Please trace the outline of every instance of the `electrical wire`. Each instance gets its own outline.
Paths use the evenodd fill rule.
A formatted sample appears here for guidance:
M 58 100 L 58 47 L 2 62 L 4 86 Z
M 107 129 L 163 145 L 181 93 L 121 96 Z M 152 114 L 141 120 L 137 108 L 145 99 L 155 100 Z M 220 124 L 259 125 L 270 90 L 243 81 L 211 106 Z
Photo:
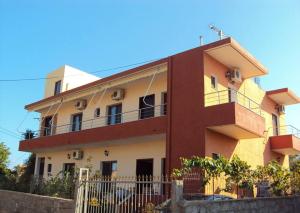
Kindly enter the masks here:
M 160 69 L 159 66 L 156 71 L 153 75 L 146 91 L 143 98 L 143 102 L 146 106 L 153 107 L 155 106 L 153 105 L 147 104 L 145 100 L 146 97 L 149 92 L 150 89 L 152 85 L 156 75 Z
M 9 133 L 0 129 L 0 133 L 10 136 L 16 138 L 20 140 L 21 138 L 22 137 L 17 137 L 16 135 Z
M 89 74 L 93 74 L 103 72 L 105 72 L 118 69 L 130 67 L 143 64 L 150 63 L 154 61 L 161 60 L 159 59 L 154 59 L 145 61 L 142 62 L 134 63 L 126 65 L 114 67 L 109 68 L 92 72 L 86 72 Z M 54 76 L 52 77 L 46 77 L 28 78 L 10 79 L 0 79 L 0 82 L 13 82 L 26 81 L 30 81 L 41 80 L 50 79 L 59 78 L 59 76 Z M 69 77 L 81 75 L 82 74 L 75 74 L 73 75 L 68 75 L 64 77 Z

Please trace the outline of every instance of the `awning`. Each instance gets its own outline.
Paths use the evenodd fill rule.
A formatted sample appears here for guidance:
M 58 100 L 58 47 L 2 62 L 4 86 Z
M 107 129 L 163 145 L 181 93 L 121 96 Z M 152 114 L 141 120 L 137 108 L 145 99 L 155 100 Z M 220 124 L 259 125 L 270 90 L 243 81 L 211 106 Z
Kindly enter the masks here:
M 281 88 L 283 89 L 271 90 L 266 92 L 266 95 L 272 99 L 274 101 L 280 105 L 289 105 L 296 104 L 300 103 L 300 98 L 296 95 L 290 90 L 287 88 Z

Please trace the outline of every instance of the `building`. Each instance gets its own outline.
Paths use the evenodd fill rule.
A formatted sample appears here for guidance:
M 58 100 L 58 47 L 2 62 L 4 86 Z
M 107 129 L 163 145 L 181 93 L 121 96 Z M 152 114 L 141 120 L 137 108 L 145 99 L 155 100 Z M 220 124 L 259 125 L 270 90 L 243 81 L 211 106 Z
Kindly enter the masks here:
M 78 167 L 88 167 L 105 175 L 119 175 L 126 176 L 167 174 L 180 166 L 180 157 L 190 157 L 194 155 L 214 157 L 221 155 L 230 158 L 235 154 L 254 167 L 275 159 L 288 168 L 288 156 L 300 153 L 300 131 L 285 123 L 284 106 L 299 103 L 300 99 L 288 88 L 265 91 L 252 79 L 267 74 L 267 69 L 235 41 L 231 37 L 205 45 L 135 68 L 101 79 L 67 66 L 61 68 L 49 74 L 46 82 L 45 97 L 41 100 L 24 107 L 29 111 L 35 111 L 41 114 L 39 135 L 35 138 L 21 141 L 18 150 L 36 153 L 36 165 L 35 174 L 45 176 L 54 175 L 63 170 L 68 171 Z

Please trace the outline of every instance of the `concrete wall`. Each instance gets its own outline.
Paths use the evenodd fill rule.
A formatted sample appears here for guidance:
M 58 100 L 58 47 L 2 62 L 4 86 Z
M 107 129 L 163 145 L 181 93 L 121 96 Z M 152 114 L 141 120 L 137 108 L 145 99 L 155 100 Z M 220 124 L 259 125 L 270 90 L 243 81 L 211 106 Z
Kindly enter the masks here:
M 80 70 L 67 65 L 65 65 L 53 71 L 47 75 L 48 80 L 47 78 L 45 85 L 45 89 L 44 96 L 46 98 L 54 95 L 54 90 L 55 84 L 56 82 L 61 80 L 61 91 L 59 92 L 63 92 L 80 86 L 97 80 L 99 79 L 98 77 L 87 73 Z
M 244 199 L 239 200 L 223 201 L 214 201 L 210 202 L 196 201 L 182 201 L 180 205 L 182 207 L 180 212 L 193 213 L 220 213 L 224 212 L 245 213 L 251 212 L 260 213 L 295 213 L 300 212 L 300 196 L 292 196 L 290 197 L 266 198 Z
M 285 167 L 289 167 L 288 160 L 288 156 L 281 155 L 272 151 L 270 145 L 268 138 L 273 135 L 272 126 L 272 114 L 276 114 L 279 119 L 279 125 L 281 126 L 285 125 L 285 115 L 279 115 L 275 109 L 276 103 L 265 95 L 265 91 L 260 88 L 250 79 L 246 79 L 241 84 L 237 83 L 234 84 L 235 89 L 257 103 L 261 105 L 262 115 L 265 120 L 265 135 L 261 138 L 236 140 L 214 132 L 206 130 L 205 147 L 205 156 L 211 157 L 213 153 L 218 153 L 227 158 L 231 159 L 235 153 L 242 159 L 246 161 L 254 168 L 258 165 L 264 165 L 270 161 L 275 159 L 282 163 Z M 204 53 L 204 78 L 205 94 L 225 90 L 231 85 L 225 75 L 228 70 L 228 68 L 208 55 Z M 212 89 L 210 80 L 211 75 L 217 77 L 217 89 Z M 212 100 L 207 98 L 213 96 L 207 96 L 204 102 L 211 104 Z M 240 99 L 239 103 L 243 101 Z M 224 100 L 224 97 L 220 98 Z M 225 149 L 222 147 L 228 147 Z
M 43 213 L 74 213 L 75 209 L 74 208 L 74 202 L 73 200 L 43 196 L 17 192 L 2 190 L 0 190 L 0 213 L 30 213 L 34 212 Z
M 101 171 L 101 161 L 117 161 L 117 176 L 136 176 L 136 159 L 144 159 L 153 158 L 153 176 L 161 176 L 161 162 L 162 158 L 165 158 L 165 136 L 161 135 L 156 136 L 140 138 L 138 139 L 125 139 L 120 142 L 116 144 L 107 143 L 104 145 L 99 145 L 92 147 L 83 147 L 80 149 L 84 152 L 84 156 L 82 160 L 73 160 L 72 158 L 68 159 L 68 154 L 72 154 L 72 150 L 64 150 L 56 151 L 50 150 L 46 152 L 40 152 L 35 154 L 37 158 L 41 157 L 45 157 L 44 178 L 48 177 L 47 170 L 48 164 L 52 164 L 52 175 L 56 175 L 58 172 L 62 171 L 64 163 L 75 163 L 76 168 L 86 167 L 90 167 L 93 173 L 96 171 Z M 109 151 L 109 155 L 105 157 L 104 152 L 105 150 Z

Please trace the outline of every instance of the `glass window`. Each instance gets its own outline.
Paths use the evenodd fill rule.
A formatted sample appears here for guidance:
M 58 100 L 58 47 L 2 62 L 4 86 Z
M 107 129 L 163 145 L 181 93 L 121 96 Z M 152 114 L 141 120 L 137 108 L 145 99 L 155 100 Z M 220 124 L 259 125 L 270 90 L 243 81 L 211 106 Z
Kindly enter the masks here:
M 107 124 L 110 125 L 121 123 L 122 115 L 122 104 L 117 104 L 119 105 L 113 105 L 108 107 L 108 113 Z
M 94 114 L 95 119 L 96 117 L 100 117 L 100 108 L 96 108 Z
M 217 89 L 217 80 L 215 76 L 211 76 L 211 88 L 216 89 Z
M 56 95 L 60 93 L 61 91 L 61 81 L 57 81 L 55 84 L 54 93 L 54 95 Z
M 216 160 L 220 158 L 220 154 L 214 153 L 212 153 L 212 157 L 215 161 Z
M 51 175 L 52 169 L 52 164 L 48 164 L 47 169 L 48 175 Z
M 81 130 L 82 122 L 82 113 L 80 113 L 78 114 L 72 115 L 72 131 L 79 131 Z

